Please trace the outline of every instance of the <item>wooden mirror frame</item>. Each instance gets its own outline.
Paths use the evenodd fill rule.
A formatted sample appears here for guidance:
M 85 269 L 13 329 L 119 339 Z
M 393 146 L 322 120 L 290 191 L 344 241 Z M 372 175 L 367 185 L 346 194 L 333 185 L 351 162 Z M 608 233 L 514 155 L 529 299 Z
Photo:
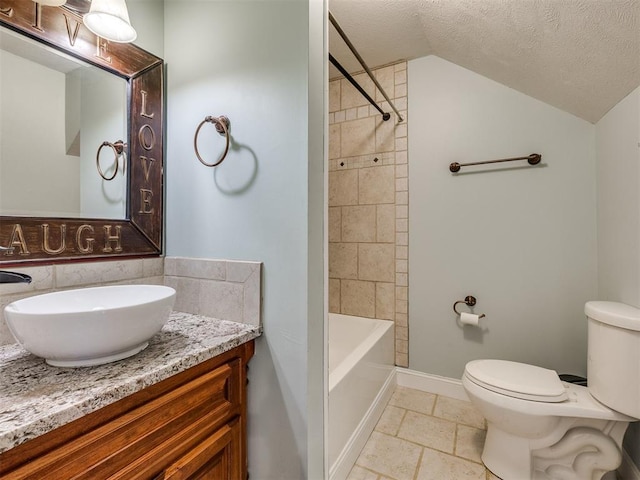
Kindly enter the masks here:
M 73 0 L 60 7 L 44 6 L 29 0 L 0 0 L 0 25 L 121 77 L 127 81 L 127 153 L 128 169 L 126 220 L 114 220 L 13 216 L 0 216 L 0 266 L 46 264 L 73 261 L 104 260 L 114 258 L 157 256 L 162 253 L 163 193 L 164 61 L 135 45 L 110 42 L 91 33 L 83 23 L 83 14 L 72 7 L 83 4 L 88 8 L 88 0 Z

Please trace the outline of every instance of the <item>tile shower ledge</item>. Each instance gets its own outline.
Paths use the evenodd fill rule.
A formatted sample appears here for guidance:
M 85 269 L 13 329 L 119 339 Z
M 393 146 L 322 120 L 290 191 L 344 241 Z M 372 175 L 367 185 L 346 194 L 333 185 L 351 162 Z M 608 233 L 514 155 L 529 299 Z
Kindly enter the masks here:
M 180 312 L 173 312 L 161 332 L 154 336 L 145 350 L 126 360 L 94 367 L 67 369 L 48 366 L 42 359 L 28 353 L 17 344 L 0 346 L 0 453 L 92 412 L 260 336 L 261 327 Z

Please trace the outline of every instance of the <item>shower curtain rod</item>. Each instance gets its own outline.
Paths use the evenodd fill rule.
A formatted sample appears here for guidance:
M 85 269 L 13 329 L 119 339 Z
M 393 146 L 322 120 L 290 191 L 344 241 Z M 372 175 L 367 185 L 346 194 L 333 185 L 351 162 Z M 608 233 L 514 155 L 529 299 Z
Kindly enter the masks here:
M 374 76 L 369 68 L 339 25 L 334 16 L 329 11 L 329 18 L 332 24 L 341 37 L 374 83 L 396 114 L 398 116 L 399 122 L 403 122 L 403 118 L 392 102 L 383 88 Z M 363 93 L 363 90 L 358 89 Z
M 384 112 L 381 108 L 370 96 L 330 53 L 329 54 L 329 60 L 362 95 L 368 100 L 370 104 L 380 112 L 384 121 L 389 120 L 391 116 L 389 112 Z

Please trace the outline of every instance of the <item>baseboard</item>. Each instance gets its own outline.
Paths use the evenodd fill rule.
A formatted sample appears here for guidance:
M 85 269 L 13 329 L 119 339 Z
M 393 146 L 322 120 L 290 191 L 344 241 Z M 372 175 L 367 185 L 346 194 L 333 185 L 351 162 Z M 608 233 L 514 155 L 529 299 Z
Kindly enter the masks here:
M 329 480 L 342 480 L 346 479 L 380 418 L 395 389 L 397 375 L 395 370 L 392 370 L 384 384 L 349 440 L 334 463 L 330 468 Z
M 452 378 L 429 374 L 401 367 L 396 367 L 397 377 L 397 385 L 449 397 L 465 401 L 468 401 L 468 398 L 460 380 Z
M 640 471 L 631 458 L 627 452 L 623 450 L 623 457 L 621 466 L 617 470 L 618 477 L 622 480 L 640 480 Z

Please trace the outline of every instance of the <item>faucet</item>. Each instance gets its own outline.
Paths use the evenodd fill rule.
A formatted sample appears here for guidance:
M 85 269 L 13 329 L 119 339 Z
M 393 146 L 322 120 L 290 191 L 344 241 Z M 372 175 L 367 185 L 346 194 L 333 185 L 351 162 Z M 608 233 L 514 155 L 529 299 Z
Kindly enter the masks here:
M 0 271 L 0 284 L 7 283 L 31 283 L 32 277 L 26 274 L 16 272 L 4 271 Z
M 16 272 L 4 271 L 0 271 L 0 284 L 7 283 L 31 283 L 32 277 L 26 274 Z M 8 247 L 0 246 L 0 252 L 5 251 L 12 250 Z

